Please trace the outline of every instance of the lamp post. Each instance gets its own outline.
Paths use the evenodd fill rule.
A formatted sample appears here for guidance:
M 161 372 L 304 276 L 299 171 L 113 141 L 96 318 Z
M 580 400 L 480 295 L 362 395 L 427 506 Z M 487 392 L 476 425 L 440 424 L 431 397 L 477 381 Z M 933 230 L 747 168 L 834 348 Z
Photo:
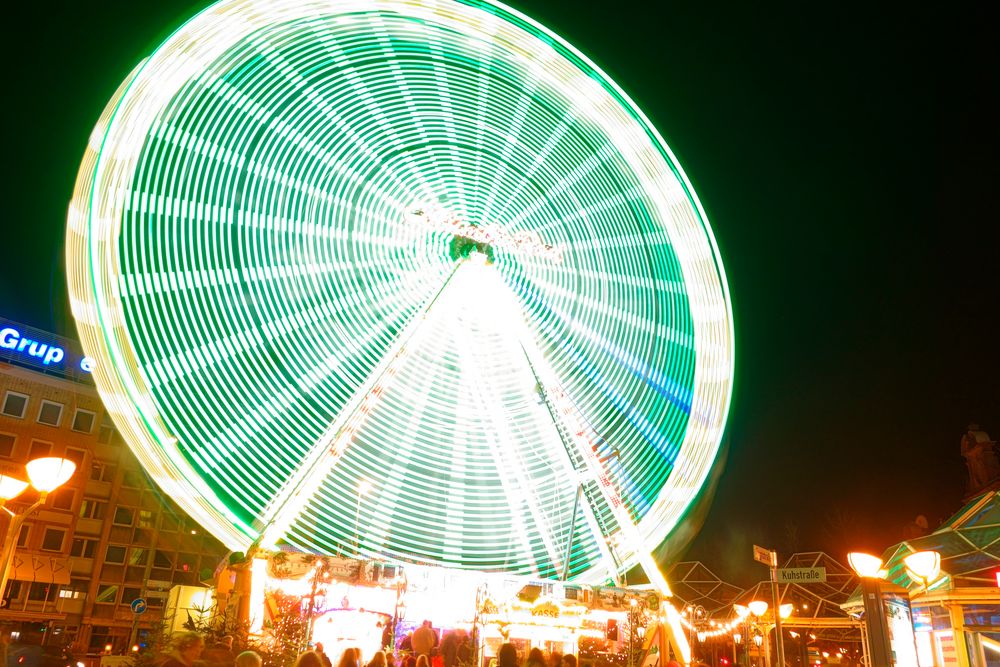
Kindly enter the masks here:
M 4 536 L 2 554 L 0 554 L 0 567 L 2 571 L 0 578 L 0 597 L 5 593 L 18 537 L 21 528 L 28 515 L 44 504 L 50 493 L 70 479 L 76 469 L 76 464 L 68 459 L 56 457 L 42 457 L 28 462 L 25 467 L 31 485 L 40 493 L 38 500 L 20 513 L 15 513 L 6 506 L 7 502 L 18 496 L 26 490 L 30 483 L 8 475 L 0 475 L 0 508 L 10 516 L 10 521 Z
M 860 578 L 862 591 L 865 619 L 865 627 L 867 631 L 869 662 L 870 667 L 891 667 L 889 637 L 887 623 L 884 612 L 880 582 L 886 575 L 886 571 L 882 568 L 883 561 L 878 557 L 858 552 L 848 553 L 848 562 Z
M 694 649 L 695 645 L 694 641 L 696 636 L 697 630 L 696 624 L 707 615 L 707 609 L 701 605 L 688 605 L 684 613 L 688 617 L 689 641 L 691 653 L 691 664 L 695 663 Z
M 771 609 L 769 604 L 762 600 L 752 600 L 745 607 L 738 605 L 736 609 L 738 615 L 742 618 L 752 617 L 754 628 L 763 625 L 764 632 L 768 631 L 768 625 L 765 621 L 770 621 L 775 629 L 775 648 L 778 667 L 784 667 L 783 634 L 780 624 L 781 620 L 789 617 L 794 608 L 794 604 L 788 603 L 779 605 L 777 609 Z M 753 641 L 757 642 L 757 638 L 762 636 L 755 633 Z M 770 618 L 764 619 L 765 615 L 770 611 Z

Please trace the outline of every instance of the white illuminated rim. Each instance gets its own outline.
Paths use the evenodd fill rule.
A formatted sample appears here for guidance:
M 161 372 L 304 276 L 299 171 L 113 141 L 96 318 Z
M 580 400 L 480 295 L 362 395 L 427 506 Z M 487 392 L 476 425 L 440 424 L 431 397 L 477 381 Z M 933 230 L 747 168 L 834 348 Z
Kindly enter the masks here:
M 198 521 L 232 549 L 244 549 L 261 537 L 311 551 L 372 555 L 398 561 L 555 576 L 563 568 L 561 539 L 574 532 L 572 577 L 601 580 L 609 570 L 625 571 L 664 540 L 697 495 L 717 454 L 730 403 L 734 360 L 731 310 L 723 267 L 703 209 L 665 142 L 627 96 L 590 61 L 547 29 L 500 3 L 414 2 L 219 2 L 186 23 L 122 83 L 91 136 L 69 211 L 67 255 L 72 307 L 102 397 L 127 441 L 154 479 Z M 294 227 L 313 240 L 300 249 L 301 266 L 258 264 L 230 272 L 209 264 L 227 252 L 217 231 L 225 215 L 198 201 L 199 194 L 234 185 L 208 172 L 188 186 L 191 200 L 141 197 L 151 169 L 176 179 L 183 168 L 150 158 L 151 140 L 237 168 L 244 167 L 248 117 L 286 138 L 258 161 L 248 197 L 272 204 L 317 174 L 379 195 L 348 205 L 335 189 L 320 212 L 299 210 L 300 218 L 249 214 L 239 223 L 275 235 Z M 563 391 L 572 424 L 612 423 L 612 402 L 628 422 L 614 444 L 621 456 L 603 465 L 641 538 L 636 542 L 609 508 L 583 510 L 571 530 L 568 518 L 579 477 L 533 388 L 536 377 Z M 422 60 L 453 72 L 449 54 L 477 57 L 532 94 L 506 100 L 512 107 L 473 103 L 483 84 L 465 91 L 438 77 L 437 117 L 426 114 L 401 49 L 363 68 L 349 56 L 351 40 L 386 43 L 401 36 L 430 45 Z M 495 265 L 451 261 L 441 234 L 404 223 L 404 211 L 432 201 L 465 220 L 481 220 L 502 209 L 501 225 L 533 233 L 563 250 L 562 263 L 500 250 Z M 565 114 L 557 130 L 586 136 L 594 145 L 562 151 L 579 164 L 548 183 L 543 197 L 518 199 L 515 176 L 520 152 L 534 145 L 540 175 L 560 157 L 560 148 L 547 145 L 536 104 L 541 98 Z M 358 306 L 356 328 L 322 322 L 351 309 L 344 277 L 353 261 L 331 249 L 348 206 L 355 206 L 360 270 L 386 304 L 393 328 Z M 324 88 L 304 79 L 282 51 L 306 31 L 360 87 Z M 212 318 L 226 319 L 234 296 L 223 288 L 263 275 L 281 286 L 246 298 L 264 300 L 275 320 L 234 330 L 237 316 L 211 331 Z M 241 50 L 255 52 L 280 79 L 257 100 L 229 86 L 215 70 Z M 298 376 L 293 392 L 228 364 L 265 338 L 288 355 L 274 363 Z M 335 131 L 327 145 L 310 142 L 309 128 L 275 116 L 261 101 L 294 89 L 311 119 L 320 110 Z M 136 229 L 173 220 L 191 221 L 169 238 L 181 248 L 206 247 L 194 265 L 175 270 Z M 274 427 L 302 393 L 341 382 L 343 393 L 335 416 L 299 412 L 301 431 Z M 473 184 L 468 170 L 486 167 L 462 141 L 507 135 L 490 174 Z M 368 94 L 367 109 L 397 97 L 416 119 L 407 126 L 378 113 L 352 118 L 358 93 Z M 370 375 L 388 369 L 393 380 L 363 420 L 353 410 Z M 333 351 L 369 331 L 382 358 L 339 359 Z M 652 384 L 683 396 L 686 418 L 676 421 L 650 397 Z M 216 127 L 218 142 L 178 130 L 190 108 Z M 676 279 L 652 273 L 649 249 L 668 248 Z M 603 191 L 595 175 L 609 163 L 632 188 Z M 234 242 L 272 259 L 281 252 L 248 232 Z M 651 218 L 642 223 L 606 213 L 637 201 Z M 652 449 L 643 433 L 676 428 L 675 441 Z M 369 168 L 393 150 L 405 155 L 387 174 Z M 438 446 L 448 454 L 424 470 L 414 458 Z M 680 359 L 691 388 L 669 378 L 671 360 Z M 442 144 L 407 157 L 406 149 L 424 143 L 430 131 Z M 232 428 L 222 435 L 195 421 L 228 421 Z M 573 368 L 583 354 L 595 370 L 588 378 Z M 195 97 L 209 90 L 222 102 L 209 109 Z M 689 331 L 663 323 L 673 316 L 689 319 Z M 438 440 L 409 435 L 430 423 Z M 632 490 L 661 479 L 652 498 Z M 305 316 L 323 335 L 295 329 Z M 558 197 L 577 203 L 574 214 L 557 208 Z M 407 257 L 388 268 L 387 247 Z M 403 358 L 399 354 L 401 332 L 411 335 Z M 243 402 L 255 395 L 266 397 L 250 411 Z M 608 448 L 597 429 L 583 436 Z M 492 471 L 468 472 L 486 460 Z M 361 371 L 353 376 L 343 367 L 356 362 Z M 319 464 L 322 476 L 304 481 Z

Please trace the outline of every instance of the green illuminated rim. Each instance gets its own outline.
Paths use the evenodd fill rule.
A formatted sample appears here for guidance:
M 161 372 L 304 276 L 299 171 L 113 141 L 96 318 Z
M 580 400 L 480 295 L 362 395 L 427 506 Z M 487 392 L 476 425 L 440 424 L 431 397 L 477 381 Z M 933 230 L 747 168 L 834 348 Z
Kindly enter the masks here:
M 259 540 L 311 551 L 549 577 L 598 578 L 627 569 L 666 538 L 696 496 L 717 454 L 731 396 L 733 361 L 732 317 L 725 276 L 710 228 L 689 183 L 662 139 L 624 93 L 587 59 L 543 27 L 501 4 L 482 2 L 243 2 L 216 3 L 180 28 L 122 84 L 91 137 L 70 209 L 67 252 L 73 308 L 86 352 L 99 361 L 94 378 L 117 424 L 149 473 L 195 518 L 235 550 Z M 492 264 L 457 253 L 455 235 L 436 223 L 445 216 L 522 241 L 489 247 Z M 582 473 L 585 444 L 592 447 L 609 484 Z M 584 485 L 582 511 L 572 512 L 578 484 Z M 558 256 L 530 250 L 549 244 Z

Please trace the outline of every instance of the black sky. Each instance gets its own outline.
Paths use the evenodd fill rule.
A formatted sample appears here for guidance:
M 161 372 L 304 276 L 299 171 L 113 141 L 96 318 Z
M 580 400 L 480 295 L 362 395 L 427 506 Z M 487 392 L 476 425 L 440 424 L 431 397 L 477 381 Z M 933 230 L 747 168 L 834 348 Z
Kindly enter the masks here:
M 510 3 L 563 36 L 596 62 L 633 97 L 669 142 L 694 184 L 714 226 L 730 279 L 737 324 L 737 388 L 729 430 L 731 453 L 705 528 L 688 553 L 739 582 L 753 542 L 790 550 L 825 550 L 840 558 L 851 547 L 880 550 L 898 540 L 907 522 L 922 513 L 934 524 L 959 507 L 966 473 L 959 451 L 959 436 L 971 420 L 1000 437 L 1000 266 L 995 226 L 996 63 L 985 3 L 894 11 L 887 6 L 836 3 L 584 2 L 525 1 Z M 5 21 L 3 127 L 5 131 L 3 252 L 0 315 L 75 337 L 69 317 L 62 257 L 65 212 L 85 142 L 103 106 L 130 69 L 204 2 L 22 3 L 18 20 Z

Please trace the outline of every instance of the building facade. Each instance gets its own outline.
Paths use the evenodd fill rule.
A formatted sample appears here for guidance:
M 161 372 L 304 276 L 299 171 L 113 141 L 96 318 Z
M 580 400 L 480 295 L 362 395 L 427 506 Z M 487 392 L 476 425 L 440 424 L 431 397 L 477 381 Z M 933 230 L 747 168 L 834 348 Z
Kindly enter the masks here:
M 228 551 L 189 518 L 149 480 L 111 423 L 88 373 L 88 363 L 73 340 L 0 319 L 0 473 L 25 479 L 25 463 L 41 456 L 62 456 L 77 463 L 77 471 L 65 485 L 51 494 L 43 506 L 31 513 L 16 537 L 14 560 L 0 610 L 0 628 L 11 643 L 65 646 L 75 655 L 125 652 L 134 641 L 159 622 L 169 588 L 175 584 L 197 585 L 209 580 Z M 6 512 L 0 513 L 0 536 L 8 533 L 12 514 L 21 513 L 39 498 L 31 488 L 5 505 Z M 145 612 L 133 613 L 132 602 L 145 600 Z

